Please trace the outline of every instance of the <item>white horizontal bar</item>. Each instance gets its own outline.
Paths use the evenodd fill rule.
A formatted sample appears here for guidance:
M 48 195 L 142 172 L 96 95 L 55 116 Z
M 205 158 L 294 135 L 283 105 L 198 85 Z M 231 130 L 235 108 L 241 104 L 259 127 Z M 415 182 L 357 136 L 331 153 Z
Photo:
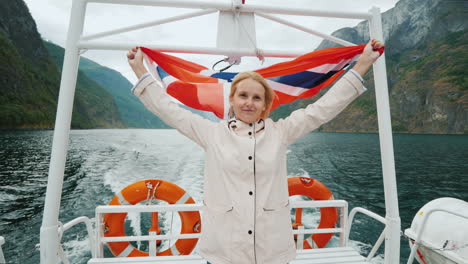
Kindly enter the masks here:
M 88 264 L 94 264 L 111 263 L 109 264 L 122 263 L 128 264 L 130 263 L 134 264 L 138 263 L 143 264 L 153 264 L 155 263 L 166 264 L 170 263 L 177 264 L 185 263 L 190 264 L 206 264 L 207 262 L 201 256 L 197 255 L 181 255 L 177 256 L 172 256 L 140 257 L 130 257 L 132 258 L 124 257 L 120 257 L 98 258 L 89 260 Z
M 116 213 L 137 212 L 153 212 L 176 211 L 198 211 L 202 209 L 202 204 L 172 204 L 170 205 L 128 205 L 106 206 L 98 206 L 96 209 L 96 213 Z
M 343 12 L 320 10 L 282 6 L 269 6 L 245 4 L 236 7 L 229 1 L 222 2 L 218 1 L 199 1 L 177 0 L 85 0 L 87 3 L 118 4 L 151 6 L 157 6 L 181 8 L 194 8 L 201 9 L 214 8 L 220 10 L 230 10 L 240 12 L 263 12 L 276 14 L 305 16 L 328 17 L 337 18 L 360 19 L 369 19 L 373 16 L 367 12 Z
M 368 20 L 373 16 L 369 13 L 365 12 L 341 12 L 321 10 L 316 10 L 304 8 L 279 7 L 273 7 L 257 5 L 252 5 L 246 4 L 242 5 L 241 12 L 262 12 L 275 14 L 292 15 L 307 16 L 324 17 L 337 18 L 360 19 L 364 19 Z
M 153 212 L 176 211 L 198 211 L 202 209 L 203 204 L 170 204 L 166 205 L 116 205 L 98 206 L 96 209 L 96 213 L 114 213 L 137 212 Z M 344 200 L 325 200 L 321 201 L 294 201 L 290 203 L 290 208 L 312 208 L 335 207 L 343 207 L 347 206 L 347 202 Z
M 109 36 L 128 32 L 141 29 L 148 27 L 164 24 L 172 22 L 186 19 L 190 18 L 204 15 L 216 12 L 218 11 L 215 9 L 210 9 L 208 10 L 203 10 L 189 13 L 172 17 L 144 23 L 113 30 L 103 32 L 84 36 L 80 39 L 85 40 L 90 40 Z
M 334 253 L 341 252 L 339 253 L 350 252 L 355 252 L 357 253 L 355 249 L 351 247 L 328 247 L 324 248 L 316 248 L 310 249 L 296 250 L 297 255 L 302 254 L 307 254 L 311 253 L 315 254 L 328 253 Z
M 218 10 L 232 10 L 232 5 L 230 2 L 212 1 L 202 1 L 180 0 L 84 0 L 85 2 L 90 3 L 113 4 L 133 5 L 150 6 L 170 7 L 179 8 L 192 8 L 201 9 L 214 8 Z
M 356 46 L 356 44 L 335 37 L 315 30 L 307 28 L 292 22 L 273 16 L 260 12 L 256 12 L 255 14 L 262 17 L 288 26 L 302 31 L 322 38 L 336 43 L 345 46 Z
M 163 235 L 155 235 L 135 236 L 131 236 L 109 237 L 102 237 L 101 240 L 103 242 L 110 242 L 131 241 L 140 241 L 159 240 L 180 239 L 187 239 L 200 238 L 201 234 L 199 233 L 194 233 L 192 234 L 185 234 Z
M 293 230 L 293 234 L 315 234 L 332 233 L 339 233 L 343 232 L 343 229 L 341 228 L 321 228 L 319 229 L 307 229 L 297 230 Z
M 200 238 L 201 234 L 199 233 L 194 233 L 192 234 L 185 234 L 163 235 L 156 235 L 134 236 L 130 236 L 108 237 L 102 237 L 101 240 L 103 242 L 109 242 L 132 241 L 141 241 L 158 240 L 181 239 L 187 239 Z M 293 234 L 313 234 L 334 233 L 338 233 L 343 232 L 343 228 L 325 228 L 323 229 L 313 229 L 293 230 Z
M 256 56 L 261 55 L 265 57 L 273 57 L 288 58 L 297 57 L 312 51 L 310 49 L 301 51 L 281 50 L 265 50 L 243 49 L 222 49 L 214 47 L 208 47 L 173 45 L 156 45 L 151 43 L 137 42 L 122 42 L 118 44 L 110 41 L 80 41 L 77 47 L 81 49 L 100 50 L 122 50 L 126 51 L 137 46 L 142 46 L 163 52 L 178 53 L 203 54 L 214 55 L 237 56 Z
M 290 203 L 290 207 L 293 208 L 313 208 L 334 207 L 347 207 L 347 202 L 344 200 L 314 200 L 310 201 L 294 201 Z

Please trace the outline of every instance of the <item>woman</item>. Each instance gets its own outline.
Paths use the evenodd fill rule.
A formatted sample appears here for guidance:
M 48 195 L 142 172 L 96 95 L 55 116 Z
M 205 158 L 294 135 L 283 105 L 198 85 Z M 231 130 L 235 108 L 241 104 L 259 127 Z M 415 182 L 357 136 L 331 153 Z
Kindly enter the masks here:
M 284 264 L 295 258 L 295 248 L 292 231 L 288 198 L 286 155 L 288 146 L 300 137 L 332 119 L 365 90 L 362 84 L 362 77 L 380 55 L 376 50 L 384 46 L 381 42 L 373 40 L 367 44 L 362 55 L 352 70 L 346 74 L 323 96 L 316 102 L 303 109 L 296 110 L 288 117 L 275 122 L 267 117 L 275 94 L 260 75 L 250 72 L 238 74 L 233 81 L 230 94 L 230 101 L 232 118 L 218 123 L 207 120 L 180 107 L 172 101 L 165 91 L 148 73 L 142 62 L 143 58 L 141 50 L 134 48 L 127 53 L 129 64 L 139 79 L 132 91 L 144 104 L 150 110 L 168 124 L 201 146 L 205 152 L 204 198 L 202 235 L 199 244 L 199 254 L 214 264 L 247 264 L 251 263 Z

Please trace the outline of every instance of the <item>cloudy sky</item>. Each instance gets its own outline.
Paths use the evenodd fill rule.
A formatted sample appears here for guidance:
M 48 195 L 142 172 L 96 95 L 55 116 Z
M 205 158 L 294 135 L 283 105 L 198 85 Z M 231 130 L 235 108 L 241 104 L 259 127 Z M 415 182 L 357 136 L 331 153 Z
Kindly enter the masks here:
M 211 14 L 191 19 L 153 27 L 115 36 L 107 37 L 101 40 L 116 41 L 129 41 L 136 42 L 140 40 L 156 44 L 208 46 L 214 47 L 216 44 L 217 14 Z M 155 20 L 195 11 L 191 9 L 182 9 L 101 4 L 88 4 L 83 35 L 101 32 Z M 64 47 L 67 33 L 71 9 L 72 0 L 25 0 L 36 23 L 39 32 L 43 38 Z M 312 35 L 260 18 L 256 20 L 257 44 L 260 49 L 312 50 L 320 43 L 321 39 Z M 363 12 L 367 11 L 373 6 L 379 7 L 383 12 L 393 7 L 398 0 L 256 0 L 246 0 L 247 4 L 299 7 L 338 11 L 352 11 Z M 93 60 L 100 64 L 114 69 L 120 72 L 130 80 L 135 81 L 133 74 L 127 63 L 124 51 L 96 51 L 90 50 L 82 55 Z M 313 18 L 297 16 L 278 16 L 327 34 L 343 27 L 352 27 L 359 23 L 359 20 L 341 19 Z M 224 56 L 214 56 L 181 54 L 179 56 L 209 67 Z M 233 71 L 260 68 L 279 60 L 267 60 L 262 66 L 256 58 L 243 58 L 241 66 L 232 69 Z

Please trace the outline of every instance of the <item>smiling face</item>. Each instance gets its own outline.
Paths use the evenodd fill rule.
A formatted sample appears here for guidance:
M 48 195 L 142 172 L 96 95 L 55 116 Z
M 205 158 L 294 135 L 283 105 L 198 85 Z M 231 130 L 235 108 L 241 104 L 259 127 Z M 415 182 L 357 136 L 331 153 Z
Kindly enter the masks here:
M 248 79 L 244 79 L 238 83 L 234 94 L 230 98 L 230 104 L 233 109 L 237 119 L 242 121 L 246 123 L 252 123 L 260 119 L 262 115 L 266 109 L 265 96 L 265 89 L 262 84 L 250 78 L 246 78 Z

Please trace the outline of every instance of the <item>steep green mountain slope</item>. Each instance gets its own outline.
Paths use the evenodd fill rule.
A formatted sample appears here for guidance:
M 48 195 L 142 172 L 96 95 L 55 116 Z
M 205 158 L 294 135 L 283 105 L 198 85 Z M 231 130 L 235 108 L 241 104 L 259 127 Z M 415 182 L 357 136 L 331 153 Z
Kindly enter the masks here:
M 168 126 L 153 114 L 147 110 L 139 100 L 130 91 L 133 85 L 124 77 L 119 72 L 100 65 L 86 58 L 82 57 L 80 61 L 80 70 L 107 90 L 113 96 L 122 119 L 126 126 L 136 128 L 170 128 Z
M 21 46 L 16 45 L 0 30 L 0 128 L 24 128 L 28 127 L 41 128 L 49 128 L 53 123 L 55 114 L 56 100 L 58 93 L 54 88 L 54 84 L 58 83 L 58 75 L 56 66 L 47 56 L 41 57 L 37 57 L 34 61 L 22 55 L 26 52 L 21 50 Z
M 0 129 L 29 128 L 52 128 L 54 124 L 60 78 L 59 69 L 44 46 L 41 38 L 37 31 L 36 25 L 23 1 L 19 0 L 0 1 Z M 79 74 L 72 121 L 72 128 L 95 128 L 124 127 L 112 97 L 106 90 L 80 72 Z

